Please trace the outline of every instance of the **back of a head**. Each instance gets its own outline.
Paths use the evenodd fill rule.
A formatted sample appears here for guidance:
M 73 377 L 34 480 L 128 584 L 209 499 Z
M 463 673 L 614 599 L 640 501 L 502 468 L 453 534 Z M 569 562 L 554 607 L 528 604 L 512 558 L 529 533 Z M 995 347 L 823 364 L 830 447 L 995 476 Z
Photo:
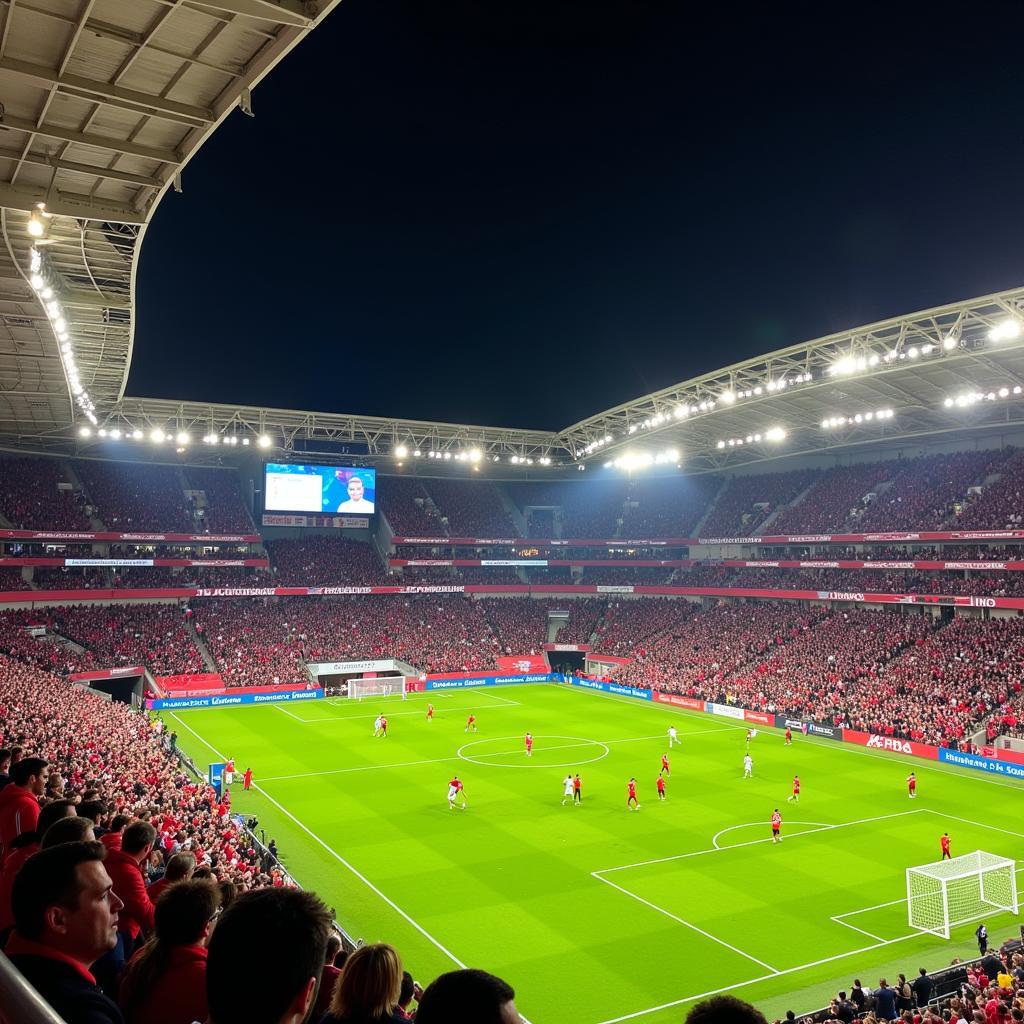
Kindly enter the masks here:
M 335 987 L 330 1008 L 333 1015 L 340 1018 L 371 1019 L 387 1016 L 398 1005 L 403 971 L 401 961 L 396 950 L 388 944 L 380 943 L 362 946 L 351 954 Z
M 426 989 L 419 1003 L 416 1018 L 418 1024 L 508 1024 L 519 1017 L 509 1017 L 504 1008 L 514 1000 L 514 990 L 501 979 L 482 970 L 466 969 L 442 974 Z
M 43 806 L 40 812 L 36 830 L 39 837 L 43 836 L 48 829 L 56 822 L 64 818 L 76 816 L 76 811 L 74 801 L 69 799 L 57 799 L 49 802 Z
M 11 778 L 14 784 L 24 787 L 31 776 L 38 776 L 47 766 L 48 762 L 41 758 L 35 757 L 27 757 L 16 763 L 11 770 Z
M 731 996 L 720 995 L 696 1004 L 690 1011 L 686 1018 L 686 1024 L 768 1024 L 763 1014 L 750 1004 Z
M 331 919 L 326 907 L 311 893 L 294 889 L 270 887 L 243 893 L 221 916 L 209 940 L 206 980 L 210 1024 L 278 1024 L 311 979 L 320 977 Z M 274 953 L 273 970 L 252 971 L 254 950 L 262 955 L 267 951 L 287 951 L 287 955 Z
M 45 928 L 45 915 L 47 908 L 54 906 L 77 907 L 80 894 L 78 867 L 82 864 L 93 861 L 102 861 L 105 855 L 105 848 L 99 842 L 76 842 L 63 844 L 38 852 L 27 860 L 16 876 L 12 891 L 11 902 L 16 931 L 24 938 L 35 940 L 42 938 Z
M 126 827 L 123 833 L 122 844 L 122 850 L 129 854 L 137 854 L 144 850 L 146 846 L 154 843 L 157 836 L 156 830 L 148 821 L 136 820 Z
M 175 885 L 167 887 L 157 901 L 154 914 L 154 928 L 159 941 L 169 946 L 196 944 L 201 940 L 220 903 L 220 894 L 214 881 L 182 881 Z
M 92 819 L 75 816 L 64 817 L 56 821 L 43 832 L 39 847 L 44 850 L 54 846 L 72 842 L 91 842 L 95 840 Z
M 168 883 L 180 881 L 191 877 L 196 867 L 196 857 L 190 852 L 180 852 L 172 855 L 168 860 L 164 876 Z

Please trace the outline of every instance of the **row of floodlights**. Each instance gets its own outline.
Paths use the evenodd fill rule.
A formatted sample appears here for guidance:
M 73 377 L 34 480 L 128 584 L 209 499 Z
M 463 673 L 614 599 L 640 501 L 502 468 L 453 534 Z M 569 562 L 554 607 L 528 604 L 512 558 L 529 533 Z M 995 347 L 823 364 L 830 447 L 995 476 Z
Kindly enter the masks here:
M 734 447 L 765 442 L 781 442 L 787 438 L 787 431 L 781 427 L 772 427 L 762 433 L 758 432 L 735 438 L 721 439 L 717 441 L 716 446 L 719 450 L 729 447 Z
M 991 401 L 1004 400 L 1013 397 L 1020 397 L 1024 391 L 1020 384 L 1012 387 L 1006 386 L 986 392 L 966 392 L 954 397 L 947 397 L 943 402 L 945 408 L 957 407 L 961 408 L 968 407 L 983 401 Z
M 424 457 L 444 461 L 468 462 L 477 464 L 482 461 L 501 462 L 500 455 L 485 456 L 481 450 L 475 447 L 469 450 L 451 451 L 441 451 L 429 450 L 425 452 L 418 448 L 410 449 L 406 444 L 399 444 L 394 449 L 393 454 L 396 459 L 404 459 L 410 456 L 417 458 Z M 536 458 L 513 455 L 508 459 L 511 464 L 533 465 L 535 461 L 540 465 L 549 466 L 553 463 L 550 457 L 544 456 Z
M 640 452 L 626 452 L 613 460 L 609 460 L 604 464 L 605 468 L 617 468 L 629 471 L 645 468 L 654 465 L 659 465 L 671 463 L 679 464 L 680 454 L 677 449 L 669 449 L 660 453 Z
M 185 431 L 174 432 L 166 431 L 161 428 L 153 428 L 148 435 L 148 440 L 155 444 L 175 443 L 182 448 L 192 443 L 191 434 Z M 101 427 L 94 433 L 101 439 L 142 441 L 147 439 L 147 435 L 141 428 L 127 429 Z M 251 442 L 250 438 L 233 435 L 222 436 L 215 433 L 204 435 L 201 442 L 212 445 L 223 444 L 229 446 L 250 446 Z M 256 445 L 262 448 L 272 447 L 272 439 L 266 435 L 260 435 L 255 440 Z M 91 427 L 83 425 L 78 429 L 79 436 L 83 438 L 91 438 L 94 432 Z
M 42 253 L 34 244 L 30 249 L 29 282 L 41 302 L 53 331 L 57 338 L 60 355 L 67 379 L 76 403 L 89 421 L 96 424 L 95 406 L 81 381 L 72 346 L 67 322 L 64 311 L 55 295 L 44 265 Z M 42 231 L 36 235 L 31 229 L 33 223 L 44 224 L 45 210 L 41 204 L 33 213 L 29 223 L 32 237 L 41 237 Z
M 913 345 L 881 355 L 874 353 L 861 357 L 846 356 L 830 366 L 828 371 L 831 376 L 842 376 L 883 365 L 905 360 L 914 360 L 944 351 L 948 352 L 957 349 L 962 342 L 958 334 L 951 332 L 945 336 L 941 343 L 926 343 L 919 346 Z M 992 325 L 987 334 L 988 340 L 994 342 L 1013 340 L 1022 334 L 1022 323 L 1018 318 L 1012 317 Z
M 848 416 L 842 415 L 830 417 L 821 421 L 821 429 L 833 429 L 850 425 L 858 425 L 866 422 L 885 421 L 894 417 L 894 411 L 890 409 L 881 409 L 876 411 L 869 411 Z

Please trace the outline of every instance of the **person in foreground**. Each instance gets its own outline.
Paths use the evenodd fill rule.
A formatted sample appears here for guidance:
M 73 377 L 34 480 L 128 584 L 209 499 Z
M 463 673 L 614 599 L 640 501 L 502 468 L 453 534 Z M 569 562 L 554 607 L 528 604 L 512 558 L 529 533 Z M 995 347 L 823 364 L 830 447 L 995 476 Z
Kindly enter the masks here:
M 205 981 L 208 939 L 220 905 L 220 893 L 213 880 L 179 881 L 168 889 L 157 902 L 155 910 L 155 933 L 135 954 L 129 962 L 120 986 L 119 1001 L 128 1024 L 188 1024 L 195 1020 L 205 1020 L 207 1013 Z
M 686 1018 L 686 1024 L 768 1024 L 763 1014 L 750 1004 L 734 997 L 726 995 L 720 995 L 696 1004 L 690 1011 Z
M 208 1024 L 304 1024 L 316 998 L 331 922 L 330 914 L 322 902 L 310 892 L 284 888 L 265 888 L 244 893 L 221 915 L 209 939 L 206 978 Z M 259 951 L 259 958 L 254 962 L 254 951 Z
M 69 842 L 39 851 L 23 865 L 14 883 L 12 901 L 15 928 L 4 950 L 15 966 L 67 1024 L 124 1024 L 117 1005 L 100 990 L 90 969 L 94 962 L 114 947 L 117 941 L 118 912 L 123 905 L 113 891 L 111 880 L 103 865 L 105 850 L 100 842 Z
M 415 1019 L 418 1024 L 523 1024 L 514 1003 L 515 992 L 506 982 L 482 970 L 466 969 L 443 974 L 433 981 L 423 993 Z
M 397 951 L 387 943 L 361 946 L 351 954 L 335 986 L 328 1014 L 322 1018 L 322 1024 L 390 1024 L 409 1020 L 397 1010 L 400 999 L 403 975 L 403 967 Z

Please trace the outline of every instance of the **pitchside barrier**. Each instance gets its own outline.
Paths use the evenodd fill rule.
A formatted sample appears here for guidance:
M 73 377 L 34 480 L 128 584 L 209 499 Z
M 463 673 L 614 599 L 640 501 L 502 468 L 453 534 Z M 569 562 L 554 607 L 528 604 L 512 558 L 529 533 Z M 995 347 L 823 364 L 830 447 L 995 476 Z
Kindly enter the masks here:
M 253 693 L 235 692 L 183 698 L 167 698 L 146 700 L 146 710 L 158 711 L 248 705 L 286 701 L 307 701 L 323 698 L 324 692 L 321 688 L 263 693 Z

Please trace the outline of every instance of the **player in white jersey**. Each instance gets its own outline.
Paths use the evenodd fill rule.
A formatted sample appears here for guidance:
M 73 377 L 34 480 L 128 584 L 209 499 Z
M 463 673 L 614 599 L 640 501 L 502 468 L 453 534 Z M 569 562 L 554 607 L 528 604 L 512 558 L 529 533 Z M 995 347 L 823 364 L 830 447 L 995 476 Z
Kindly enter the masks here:
M 670 750 L 674 744 L 681 744 L 678 738 L 677 731 L 675 726 L 669 726 L 667 730 L 669 741 Z
M 382 720 L 379 714 L 374 721 L 374 729 L 373 736 L 377 737 L 381 734 L 382 724 Z
M 563 782 L 563 790 L 564 790 L 562 803 L 563 807 L 567 802 L 572 803 L 574 796 L 574 784 L 572 774 L 566 776 Z
M 448 795 L 449 810 L 454 809 L 456 799 L 458 799 L 461 791 L 462 795 L 461 809 L 466 810 L 466 803 L 463 784 L 458 776 L 454 776 L 449 784 Z
M 753 761 L 751 756 L 748 752 L 744 757 L 744 770 L 743 779 L 752 778 Z

